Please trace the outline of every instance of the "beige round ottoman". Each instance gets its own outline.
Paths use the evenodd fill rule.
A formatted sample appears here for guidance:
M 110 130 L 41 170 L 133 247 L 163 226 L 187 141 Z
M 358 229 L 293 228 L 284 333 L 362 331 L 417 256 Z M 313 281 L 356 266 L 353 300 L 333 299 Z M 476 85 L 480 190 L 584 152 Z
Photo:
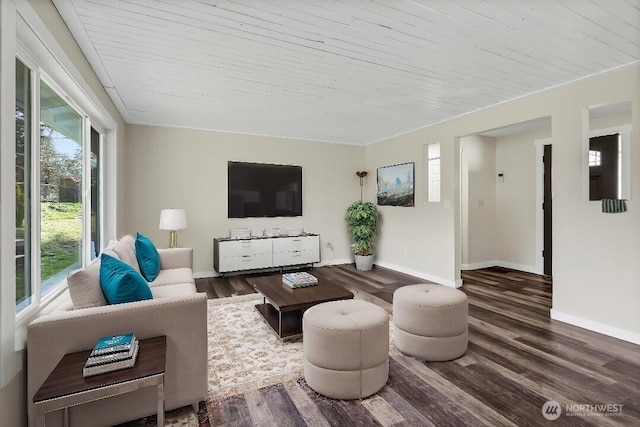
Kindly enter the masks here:
M 359 300 L 343 300 L 318 304 L 308 309 L 303 316 L 304 373 L 307 384 L 318 393 L 336 399 L 357 399 L 366 397 L 379 391 L 387 382 L 389 370 L 389 316 L 385 310 L 371 303 Z
M 401 287 L 393 293 L 394 344 L 404 354 L 428 361 L 443 361 L 455 359 L 461 356 L 466 352 L 468 344 L 468 304 L 466 294 L 459 290 L 435 284 L 420 284 Z

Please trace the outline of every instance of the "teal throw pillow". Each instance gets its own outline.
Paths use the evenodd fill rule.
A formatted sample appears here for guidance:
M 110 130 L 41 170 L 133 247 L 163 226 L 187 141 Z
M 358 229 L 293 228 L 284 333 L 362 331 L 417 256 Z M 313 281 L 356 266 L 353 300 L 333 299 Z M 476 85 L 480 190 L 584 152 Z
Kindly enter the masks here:
M 160 268 L 160 258 L 157 249 L 151 240 L 145 236 L 137 232 L 135 240 L 135 251 L 137 260 L 142 274 L 147 281 L 151 282 L 157 278 Z
M 152 299 L 153 297 L 149 285 L 141 275 L 129 265 L 113 257 L 106 254 L 102 254 L 100 268 L 100 284 L 104 295 L 109 304 L 115 304 Z

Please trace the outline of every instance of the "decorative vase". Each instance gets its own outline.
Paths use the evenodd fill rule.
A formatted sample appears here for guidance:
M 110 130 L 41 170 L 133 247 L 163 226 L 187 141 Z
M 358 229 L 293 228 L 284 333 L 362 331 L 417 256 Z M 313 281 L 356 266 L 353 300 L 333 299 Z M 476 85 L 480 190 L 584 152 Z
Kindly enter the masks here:
M 368 271 L 372 269 L 374 256 L 372 255 L 367 255 L 363 256 L 359 255 L 355 255 L 355 262 L 357 270 L 364 271 Z

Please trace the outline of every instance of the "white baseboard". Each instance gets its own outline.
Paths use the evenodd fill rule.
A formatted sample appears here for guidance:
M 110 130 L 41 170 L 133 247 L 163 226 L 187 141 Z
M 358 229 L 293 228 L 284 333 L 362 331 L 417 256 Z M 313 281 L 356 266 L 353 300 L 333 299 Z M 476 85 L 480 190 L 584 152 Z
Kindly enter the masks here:
M 345 258 L 343 259 L 334 259 L 326 261 L 320 263 L 316 265 L 320 267 L 325 266 L 334 265 L 353 264 L 354 260 L 350 258 Z
M 492 267 L 500 267 L 507 268 L 530 273 L 537 274 L 544 274 L 540 271 L 534 266 L 530 266 L 503 261 L 495 260 L 491 261 L 486 261 L 477 263 L 465 264 L 461 264 L 461 270 L 473 270 Z
M 212 270 L 210 271 L 194 272 L 193 275 L 195 279 L 204 278 L 217 277 L 220 275 L 219 274 Z
M 498 261 L 500 262 L 496 265 L 500 267 L 508 268 L 524 272 L 526 272 L 534 274 L 543 274 L 543 272 L 538 270 L 535 266 L 530 266 L 526 265 L 507 262 L 502 261 Z
M 468 264 L 462 264 L 461 266 L 461 270 L 473 270 L 486 268 L 493 267 L 498 265 L 498 261 L 485 261 L 483 262 L 474 263 Z
M 434 276 L 428 274 L 389 263 L 379 262 L 375 262 L 376 265 L 406 274 L 414 276 L 436 283 L 451 287 L 458 288 L 462 286 L 462 280 L 460 279 L 453 281 Z M 319 267 L 332 265 L 353 264 L 353 260 L 349 258 L 345 258 L 343 259 L 339 259 L 324 261 L 315 265 Z M 201 278 L 218 277 L 221 275 L 214 271 L 194 272 L 194 278 Z M 246 272 L 239 272 L 235 273 L 228 273 L 229 275 L 234 274 L 242 274 Z
M 352 259 L 344 258 L 346 259 L 340 259 L 325 261 L 318 263 L 314 264 L 314 266 L 319 267 L 330 265 L 337 265 L 354 263 Z M 203 278 L 218 277 L 222 275 L 213 270 L 209 271 L 204 271 L 194 272 L 194 278 L 198 279 Z M 252 270 L 253 273 L 260 272 L 273 272 L 278 267 L 275 267 L 271 269 L 257 270 Z M 224 273 L 227 275 L 231 275 L 244 274 L 248 271 L 241 271 L 237 272 Z
M 609 336 L 629 342 L 640 345 L 640 334 L 601 323 L 576 316 L 561 312 L 552 308 L 550 311 L 550 315 L 551 319 L 556 320 L 582 328 Z
M 375 262 L 374 260 L 374 264 L 384 268 L 386 268 L 406 274 L 414 276 L 436 283 L 441 284 L 445 286 L 456 288 L 462 286 L 462 280 L 450 280 L 435 276 L 430 275 L 423 272 L 418 271 L 410 269 L 397 265 L 391 263 L 381 262 Z

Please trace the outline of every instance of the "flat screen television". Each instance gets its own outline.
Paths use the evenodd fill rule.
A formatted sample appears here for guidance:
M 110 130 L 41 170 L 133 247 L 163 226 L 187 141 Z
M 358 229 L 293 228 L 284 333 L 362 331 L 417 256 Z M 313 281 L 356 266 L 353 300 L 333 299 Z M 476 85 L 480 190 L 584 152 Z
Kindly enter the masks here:
M 253 163 L 228 161 L 228 218 L 264 217 L 290 217 L 302 215 L 302 166 Z

